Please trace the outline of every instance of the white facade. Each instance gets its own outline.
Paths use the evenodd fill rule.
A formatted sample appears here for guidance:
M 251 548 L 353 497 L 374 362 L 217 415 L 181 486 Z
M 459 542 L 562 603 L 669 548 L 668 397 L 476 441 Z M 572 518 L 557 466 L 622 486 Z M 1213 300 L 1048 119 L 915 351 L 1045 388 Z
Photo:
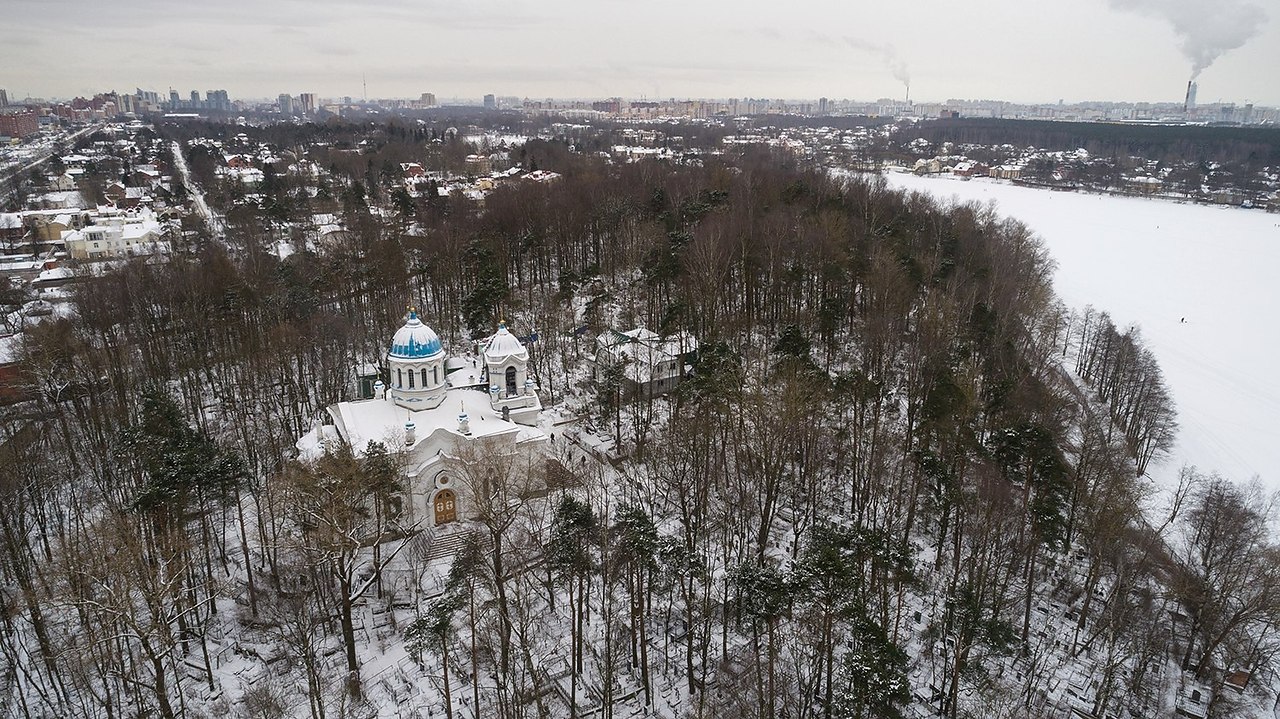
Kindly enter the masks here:
M 624 332 L 607 330 L 596 338 L 596 378 L 600 381 L 603 367 L 607 364 L 622 364 L 628 394 L 651 397 L 671 392 L 685 375 L 686 363 L 698 347 L 697 340 L 685 331 L 665 338 L 645 328 L 640 327 Z
M 493 409 L 516 422 L 523 424 L 532 424 L 540 411 L 540 403 L 535 391 L 534 383 L 528 373 L 529 352 L 517 338 L 507 330 L 505 323 L 501 323 L 497 332 L 489 339 L 484 352 L 486 372 L 489 384 L 490 403 Z
M 412 520 L 427 528 L 475 517 L 466 482 L 453 475 L 451 461 L 467 455 L 508 456 L 519 462 L 540 462 L 548 436 L 534 426 L 541 408 L 531 385 L 527 393 L 495 400 L 486 381 L 491 366 L 504 374 L 513 366 L 521 383 L 526 379 L 527 352 L 510 333 L 495 347 L 502 356 L 485 354 L 483 366 L 477 359 L 450 358 L 447 364 L 452 371 L 445 377 L 446 357 L 440 338 L 418 318 L 415 310 L 395 335 L 386 357 L 391 381 L 371 399 L 341 402 L 326 409 L 334 425 L 313 430 L 297 444 L 304 457 L 319 454 L 327 435 L 334 435 L 360 456 L 371 441 L 383 443 L 390 451 L 403 453 L 403 469 L 409 493 L 407 510 Z M 519 402 L 519 412 L 509 409 Z M 501 327 L 495 338 L 507 331 Z
M 149 255 L 164 251 L 166 247 L 161 241 L 163 226 L 149 210 L 137 213 L 105 214 L 94 215 L 92 223 L 81 229 L 64 231 L 61 238 L 70 256 L 77 259 L 114 258 Z

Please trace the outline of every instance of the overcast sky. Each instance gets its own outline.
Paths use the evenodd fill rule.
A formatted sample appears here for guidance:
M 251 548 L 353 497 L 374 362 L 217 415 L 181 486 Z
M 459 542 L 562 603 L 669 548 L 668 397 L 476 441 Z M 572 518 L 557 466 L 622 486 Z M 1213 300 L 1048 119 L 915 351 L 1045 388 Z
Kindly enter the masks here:
M 440 98 L 477 98 L 485 92 L 526 97 L 754 97 L 871 99 L 904 96 L 903 77 L 910 77 L 912 99 L 986 98 L 1033 102 L 1097 100 L 1180 101 L 1193 68 L 1221 53 L 1200 75 L 1199 99 L 1280 105 L 1280 0 L 915 0 L 911 2 L 844 0 L 490 0 L 112 0 L 4 0 L 0 13 L 0 86 L 14 96 L 66 97 L 108 90 L 227 89 L 233 98 L 273 97 L 281 92 L 360 97 L 362 75 L 367 75 L 369 97 L 412 97 L 432 91 Z

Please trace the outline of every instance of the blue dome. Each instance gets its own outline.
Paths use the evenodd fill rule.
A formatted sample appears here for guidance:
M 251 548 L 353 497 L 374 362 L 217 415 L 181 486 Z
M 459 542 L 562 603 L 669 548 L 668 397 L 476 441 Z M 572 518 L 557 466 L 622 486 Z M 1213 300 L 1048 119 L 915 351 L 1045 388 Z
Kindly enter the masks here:
M 419 320 L 415 311 L 411 311 L 407 322 L 395 333 L 389 353 L 392 358 L 413 360 L 429 358 L 443 353 L 441 341 L 434 331 Z

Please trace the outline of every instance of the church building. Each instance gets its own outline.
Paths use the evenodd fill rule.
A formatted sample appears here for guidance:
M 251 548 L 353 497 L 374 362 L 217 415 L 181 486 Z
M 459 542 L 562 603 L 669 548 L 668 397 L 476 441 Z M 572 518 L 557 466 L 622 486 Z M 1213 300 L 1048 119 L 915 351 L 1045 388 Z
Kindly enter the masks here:
M 411 310 L 403 326 L 394 334 L 385 357 L 386 382 L 376 381 L 372 398 L 341 402 L 326 408 L 333 425 L 318 428 L 297 443 L 304 457 L 319 455 L 324 441 L 342 441 L 359 457 L 371 441 L 383 443 L 391 452 L 402 452 L 410 519 L 426 529 L 472 518 L 465 485 L 450 471 L 449 459 L 471 453 L 523 455 L 527 458 L 544 451 L 548 436 L 536 426 L 542 407 L 528 369 L 529 353 L 520 341 L 501 323 L 494 335 L 481 343 L 481 353 L 448 358 L 438 335 Z

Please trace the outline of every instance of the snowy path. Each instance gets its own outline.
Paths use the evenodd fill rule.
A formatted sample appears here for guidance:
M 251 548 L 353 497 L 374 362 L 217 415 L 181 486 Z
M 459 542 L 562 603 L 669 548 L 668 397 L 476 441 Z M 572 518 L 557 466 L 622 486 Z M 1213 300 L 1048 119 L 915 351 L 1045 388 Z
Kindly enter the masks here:
M 216 236 L 220 238 L 223 233 L 222 223 L 214 216 L 206 202 L 201 188 L 193 182 L 179 141 L 172 141 L 172 148 L 175 165 L 183 184 L 186 188 L 196 207 L 197 212 L 204 219 Z
M 1280 216 L 1259 211 L 1179 203 L 1172 201 L 1063 192 L 1021 187 L 993 181 L 887 173 L 891 186 L 964 201 L 996 202 L 1001 213 L 1019 219 L 1043 239 L 1058 265 L 1054 285 L 1059 296 L 1074 309 L 1088 304 L 1111 313 L 1118 328 L 1137 323 L 1160 363 L 1179 409 L 1179 443 L 1169 460 L 1151 472 L 1162 483 L 1173 482 L 1184 462 L 1240 482 L 1258 474 L 1270 489 L 1280 489 L 1280 376 L 1276 372 L 1280 343 L 1280 285 L 1274 269 L 1280 265 Z

